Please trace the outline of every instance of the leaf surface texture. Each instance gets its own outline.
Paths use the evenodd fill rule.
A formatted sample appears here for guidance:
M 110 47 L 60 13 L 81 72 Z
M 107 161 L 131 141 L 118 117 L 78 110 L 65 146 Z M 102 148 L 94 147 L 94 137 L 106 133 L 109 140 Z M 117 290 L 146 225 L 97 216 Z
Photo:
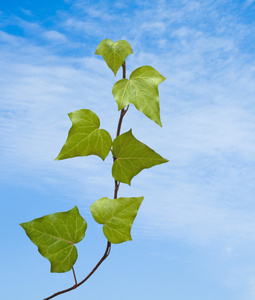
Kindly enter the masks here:
M 130 79 L 122 79 L 116 82 L 113 87 L 112 92 L 116 102 L 117 102 L 119 111 L 131 103 L 133 103 L 137 109 L 143 113 L 149 118 L 162 127 L 160 117 L 159 98 L 158 85 L 166 79 L 156 70 L 150 66 L 142 66 L 133 71 L 130 76 Z
M 133 53 L 133 51 L 130 45 L 127 41 L 123 40 L 120 40 L 115 43 L 112 40 L 108 39 L 104 39 L 98 46 L 96 50 L 95 54 L 100 55 L 102 56 L 108 66 L 113 72 L 116 77 L 116 75 L 118 70 L 121 66 L 125 60 L 127 56 Z
M 79 213 L 77 206 L 66 212 L 56 213 L 32 220 L 32 221 L 20 224 L 30 239 L 38 248 L 39 253 L 50 261 L 51 265 L 51 272 L 63 273 L 69 271 L 77 260 L 78 255 L 76 247 L 73 245 L 79 242 L 84 238 L 87 226 L 86 222 Z
M 144 197 L 136 197 L 126 198 L 122 197 L 117 199 L 110 199 L 105 197 L 98 200 L 91 205 L 90 209 L 94 219 L 98 223 L 103 225 L 103 231 L 105 236 L 109 242 L 116 244 L 132 240 L 131 231 L 132 225 L 137 214 L 139 208 L 142 202 Z
M 167 162 L 169 161 L 163 158 L 152 149 L 146 145 L 135 138 L 132 133 L 132 130 L 131 130 L 117 137 L 113 142 L 113 155 L 115 158 L 112 169 L 112 174 L 115 180 L 125 183 L 130 185 L 132 178 L 144 169 Z
M 55 160 L 60 160 L 80 156 L 96 155 L 104 160 L 107 156 L 111 148 L 112 142 L 111 136 L 107 131 L 103 129 L 99 129 L 100 121 L 98 117 L 95 113 L 90 110 L 86 109 L 81 109 L 74 112 L 68 114 L 70 119 L 72 123 L 72 127 L 69 131 L 67 139 L 59 154 Z

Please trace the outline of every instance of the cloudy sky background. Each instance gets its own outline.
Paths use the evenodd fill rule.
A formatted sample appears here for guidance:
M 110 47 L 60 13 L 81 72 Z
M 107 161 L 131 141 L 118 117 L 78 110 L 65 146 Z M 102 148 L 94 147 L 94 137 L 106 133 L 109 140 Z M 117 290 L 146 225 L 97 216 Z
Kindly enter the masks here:
M 94 53 L 101 40 L 109 38 L 115 41 L 125 39 L 131 44 L 134 53 L 127 58 L 127 75 L 141 65 L 151 65 L 168 79 L 159 85 L 162 129 L 131 106 L 123 122 L 122 133 L 132 128 L 134 136 L 168 159 L 169 163 L 143 171 L 132 180 L 131 187 L 121 184 L 119 196 L 146 196 L 132 230 L 133 242 L 113 246 L 111 255 L 98 272 L 87 284 L 71 294 L 62 295 L 61 299 L 124 299 L 227 300 L 255 300 L 255 128 L 255 1 L 162 1 L 82 1 L 24 1 L 3 2 L 0 7 L 0 136 L 1 232 L 3 239 L 1 254 L 4 277 L 2 294 L 8 299 L 40 299 L 73 284 L 72 274 L 49 274 L 49 263 L 37 253 L 36 247 L 30 242 L 18 224 L 50 213 L 68 210 L 77 205 L 88 223 L 87 237 L 78 246 L 79 258 L 75 266 L 79 279 L 86 275 L 103 253 L 106 245 L 100 226 L 95 223 L 89 213 L 89 207 L 97 198 L 113 196 L 112 161 L 110 155 L 104 163 L 99 157 L 93 156 L 53 162 L 65 141 L 71 124 L 67 114 L 81 108 L 91 109 L 100 117 L 102 127 L 115 135 L 119 114 L 111 92 L 113 84 L 122 77 L 120 71 L 115 78 L 102 59 Z

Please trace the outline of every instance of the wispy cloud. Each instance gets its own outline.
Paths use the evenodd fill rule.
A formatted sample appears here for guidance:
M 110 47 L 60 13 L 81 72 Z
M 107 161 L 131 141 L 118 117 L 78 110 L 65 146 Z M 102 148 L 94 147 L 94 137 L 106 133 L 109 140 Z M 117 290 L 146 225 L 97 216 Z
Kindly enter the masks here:
M 28 10 L 21 8 L 21 10 L 20 8 L 21 12 L 28 16 L 33 16 L 33 13 L 29 10 Z
M 111 195 L 111 156 L 103 163 L 97 156 L 58 162 L 53 161 L 64 143 L 71 123 L 66 113 L 82 108 L 93 109 L 101 119 L 101 126 L 114 135 L 118 118 L 117 106 L 111 94 L 112 84 L 121 77 L 119 73 L 115 79 L 100 57 L 93 54 L 98 43 L 104 38 L 125 39 L 131 43 L 134 53 L 127 60 L 128 76 L 133 69 L 143 65 L 151 65 L 167 78 L 159 87 L 163 128 L 158 127 L 131 106 L 123 124 L 123 132 L 133 128 L 134 135 L 171 162 L 142 172 L 132 181 L 131 187 L 121 184 L 120 195 L 133 196 L 145 195 L 145 199 L 135 223 L 134 235 L 144 238 L 172 239 L 191 244 L 216 249 L 223 257 L 217 257 L 219 265 L 226 266 L 223 277 L 227 286 L 237 290 L 237 299 L 254 300 L 254 264 L 245 260 L 245 256 L 254 259 L 254 254 L 248 249 L 254 249 L 255 233 L 254 203 L 255 159 L 255 135 L 254 100 L 255 96 L 254 23 L 245 24 L 237 11 L 252 8 L 253 1 L 246 1 L 245 6 L 233 1 L 137 1 L 133 3 L 125 1 L 102 1 L 87 5 L 85 1 L 66 1 L 72 9 L 59 13 L 51 27 L 47 28 L 33 20 L 28 21 L 24 16 L 4 16 L 1 21 L 0 42 L 1 71 L 0 84 L 0 133 L 1 171 L 0 180 L 4 183 L 16 177 L 15 184 L 58 187 L 60 194 L 72 195 L 84 207 L 80 195 L 90 195 L 90 199 L 104 192 Z M 8 24 L 23 29 L 24 35 L 8 33 Z M 228 265 L 229 261 L 237 263 L 233 268 Z M 103 186 L 99 192 L 97 181 Z M 84 188 L 84 179 L 88 184 Z
M 58 42 L 63 43 L 67 41 L 66 36 L 63 34 L 55 30 L 51 30 L 49 31 L 45 31 L 43 34 L 43 36 L 47 39 L 48 39 L 53 42 L 57 42 L 58 44 Z
M 221 4 L 208 1 L 207 3 L 183 1 L 179 4 L 161 0 L 151 4 L 145 1 L 138 2 L 133 8 L 133 17 L 126 14 L 125 7 L 128 3 L 116 2 L 110 10 L 107 4 L 87 5 L 80 1 L 76 1 L 73 9 L 80 9 L 80 15 L 63 12 L 52 28 L 47 30 L 40 25 L 17 18 L 17 24 L 31 33 L 37 33 L 49 43 L 46 47 L 38 46 L 35 40 L 0 32 L 1 44 L 1 67 L 4 74 L 1 79 L 1 148 L 3 163 L 10 176 L 20 168 L 25 172 L 38 172 L 42 174 L 51 169 L 53 178 L 56 171 L 62 174 L 60 180 L 66 176 L 65 168 L 52 163 L 66 137 L 70 124 L 67 113 L 83 107 L 94 109 L 102 121 L 102 127 L 114 133 L 118 115 L 115 103 L 111 95 L 111 89 L 114 79 L 98 56 L 93 57 L 94 48 L 101 38 L 109 37 L 116 40 L 124 37 L 130 41 L 135 52 L 128 60 L 128 72 L 141 65 L 151 64 L 168 79 L 160 87 L 162 117 L 164 126 L 162 130 L 133 109 L 123 125 L 123 131 L 133 127 L 136 136 L 171 161 L 168 165 L 145 171 L 139 175 L 130 188 L 122 187 L 124 192 L 142 194 L 145 188 L 147 198 L 137 225 L 143 234 L 147 231 L 152 235 L 172 236 L 198 243 L 213 243 L 217 240 L 254 239 L 253 212 L 245 207 L 252 204 L 254 173 L 254 152 L 255 148 L 254 131 L 254 75 L 255 65 L 250 53 L 242 52 L 247 42 L 242 35 L 245 30 L 248 37 L 252 30 L 230 15 L 215 8 Z M 100 168 L 94 167 L 94 172 L 89 176 L 93 165 L 88 158 L 80 162 L 63 162 L 63 166 L 77 170 L 83 167 L 92 182 Z M 68 48 L 75 40 L 78 56 L 62 57 L 53 46 L 59 41 Z M 85 44 L 91 36 L 90 52 L 85 56 L 80 53 L 85 42 L 78 42 L 75 36 L 81 33 L 86 33 Z M 106 178 L 108 170 L 101 173 L 100 178 Z M 150 127 L 150 137 L 146 132 Z
M 255 1 L 253 0 L 246 0 L 245 2 L 245 6 L 246 8 L 254 4 Z

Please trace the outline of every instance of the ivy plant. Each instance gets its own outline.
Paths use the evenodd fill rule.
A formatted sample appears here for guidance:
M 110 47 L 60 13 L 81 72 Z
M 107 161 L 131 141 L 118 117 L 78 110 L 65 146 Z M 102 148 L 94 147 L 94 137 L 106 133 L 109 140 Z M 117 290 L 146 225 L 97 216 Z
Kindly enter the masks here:
M 114 200 L 104 197 L 94 202 L 90 208 L 91 214 L 96 222 L 103 225 L 103 232 L 107 240 L 106 251 L 90 273 L 82 280 L 78 282 L 75 275 L 74 266 L 78 256 L 75 244 L 80 242 L 84 238 L 87 227 L 87 223 L 80 214 L 77 206 L 66 212 L 55 213 L 20 224 L 29 238 L 38 248 L 39 253 L 50 261 L 51 267 L 51 272 L 64 273 L 72 270 L 75 283 L 71 287 L 55 293 L 43 300 L 47 300 L 75 289 L 84 283 L 97 269 L 110 253 L 111 244 L 117 244 L 132 240 L 131 233 L 132 226 L 144 197 L 118 197 L 119 183 L 131 184 L 131 180 L 143 170 L 164 163 L 168 161 L 142 142 L 135 138 L 131 129 L 121 135 L 121 127 L 123 119 L 131 103 L 142 113 L 161 127 L 158 85 L 166 79 L 151 66 L 141 66 L 132 72 L 129 79 L 126 78 L 126 59 L 133 51 L 128 41 L 120 40 L 115 43 L 109 39 L 105 39 L 98 45 L 95 54 L 102 56 L 108 66 L 116 76 L 118 70 L 122 67 L 123 78 L 115 83 L 112 90 L 113 96 L 120 111 L 120 115 L 117 127 L 116 137 L 113 139 L 106 129 L 101 129 L 99 117 L 92 111 L 88 109 L 81 109 L 68 114 L 72 124 L 65 142 L 61 150 L 55 160 L 61 160 L 81 156 L 98 155 L 103 161 L 111 153 L 113 159 L 112 174 L 114 181 Z

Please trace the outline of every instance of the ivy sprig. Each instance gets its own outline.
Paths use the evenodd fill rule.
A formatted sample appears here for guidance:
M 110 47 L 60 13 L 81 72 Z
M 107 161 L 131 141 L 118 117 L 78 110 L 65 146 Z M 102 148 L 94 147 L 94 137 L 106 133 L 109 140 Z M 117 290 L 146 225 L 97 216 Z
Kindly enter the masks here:
M 55 213 L 20 224 L 30 239 L 38 248 L 40 254 L 50 261 L 51 267 L 51 272 L 62 273 L 72 270 L 75 284 L 69 288 L 58 292 L 44 299 L 47 300 L 75 289 L 88 280 L 110 253 L 112 243 L 117 244 L 132 240 L 131 233 L 132 226 L 144 197 L 118 197 L 119 183 L 131 184 L 131 180 L 142 171 L 168 161 L 142 142 L 135 138 L 131 129 L 121 135 L 121 127 L 123 119 L 128 110 L 130 104 L 132 104 L 147 117 L 161 126 L 158 85 L 167 79 L 151 66 L 142 66 L 132 72 L 129 79 L 126 79 L 126 59 L 133 51 L 128 41 L 120 40 L 115 43 L 109 39 L 105 39 L 98 45 L 95 54 L 101 55 L 115 76 L 122 65 L 123 78 L 115 83 L 112 90 L 113 95 L 120 111 L 120 115 L 117 127 L 116 137 L 113 139 L 108 131 L 101 129 L 99 117 L 92 111 L 88 109 L 81 109 L 68 114 L 72 124 L 65 142 L 55 161 L 76 157 L 94 155 L 99 156 L 103 161 L 111 152 L 113 159 L 112 174 L 114 181 L 114 199 L 104 197 L 94 202 L 90 207 L 91 214 L 96 222 L 103 225 L 103 232 L 107 240 L 106 250 L 101 258 L 89 274 L 81 282 L 77 281 L 74 269 L 78 254 L 75 244 L 80 242 L 84 238 L 87 227 L 87 223 L 80 214 L 76 206 L 69 211 Z

